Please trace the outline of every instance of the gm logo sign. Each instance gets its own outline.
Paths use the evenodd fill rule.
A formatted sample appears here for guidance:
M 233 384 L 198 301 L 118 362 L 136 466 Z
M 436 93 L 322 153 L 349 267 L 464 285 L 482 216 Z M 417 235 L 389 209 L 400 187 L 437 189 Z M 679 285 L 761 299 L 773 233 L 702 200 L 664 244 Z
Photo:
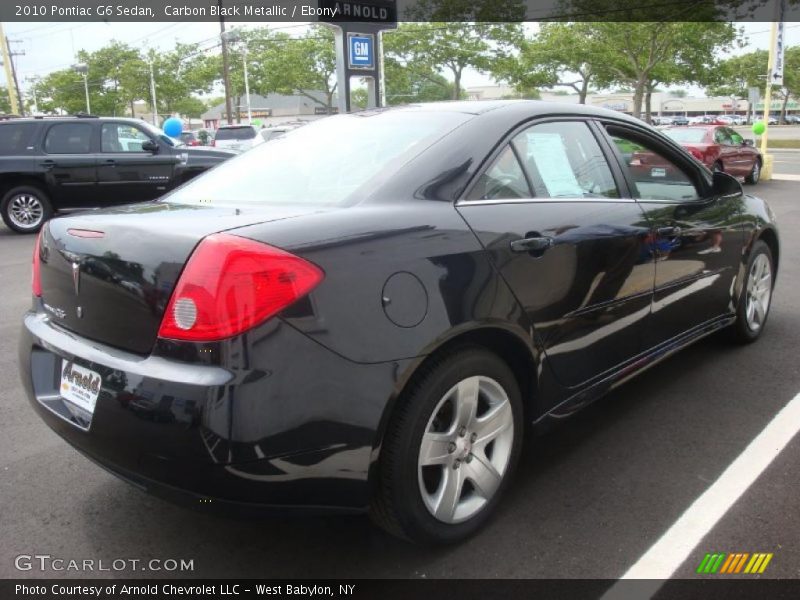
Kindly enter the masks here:
M 362 69 L 371 70 L 375 69 L 375 51 L 374 34 L 348 33 L 348 67 L 352 69 Z

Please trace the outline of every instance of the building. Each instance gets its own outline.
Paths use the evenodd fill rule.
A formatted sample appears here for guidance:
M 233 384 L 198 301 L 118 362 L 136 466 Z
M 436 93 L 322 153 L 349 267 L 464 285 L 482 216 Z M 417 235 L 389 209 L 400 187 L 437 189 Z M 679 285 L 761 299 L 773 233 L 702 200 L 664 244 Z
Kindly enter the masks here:
M 266 96 L 250 94 L 250 106 L 253 119 L 259 119 L 263 125 L 276 125 L 287 121 L 308 120 L 319 118 L 328 114 L 325 104 L 327 100 L 326 94 L 314 91 L 307 93 L 320 101 L 317 102 L 305 95 L 290 95 L 270 94 Z M 210 129 L 215 129 L 222 125 L 227 124 L 225 117 L 225 103 L 223 102 L 202 114 L 201 119 L 205 128 Z M 248 115 L 246 99 L 243 95 L 240 99 L 241 104 L 235 107 L 236 98 L 232 98 L 233 122 L 247 122 Z M 335 94 L 331 102 L 334 106 L 331 112 L 337 112 Z
M 746 100 L 723 97 L 679 97 L 669 92 L 654 92 L 651 99 L 651 111 L 654 116 L 691 116 L 736 114 L 747 116 L 750 111 L 750 103 Z M 604 93 L 588 94 L 586 101 L 587 105 L 596 106 L 631 114 L 633 110 L 633 94 L 626 92 Z M 486 100 L 514 97 L 514 90 L 508 86 L 495 85 L 493 86 L 479 86 L 467 88 L 466 92 L 469 99 Z M 541 99 L 546 101 L 577 104 L 579 95 L 548 92 L 541 92 Z M 800 104 L 795 100 L 790 100 L 787 105 L 787 114 L 800 114 Z M 773 113 L 780 113 L 783 101 L 779 99 L 772 99 L 771 108 Z M 763 112 L 763 102 L 759 101 L 755 106 L 756 114 Z

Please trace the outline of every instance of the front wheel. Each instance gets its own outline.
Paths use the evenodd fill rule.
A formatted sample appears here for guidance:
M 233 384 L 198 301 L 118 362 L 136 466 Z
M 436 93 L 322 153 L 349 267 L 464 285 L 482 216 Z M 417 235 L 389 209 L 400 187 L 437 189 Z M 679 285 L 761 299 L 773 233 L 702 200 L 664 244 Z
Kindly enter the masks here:
M 757 184 L 760 179 L 761 169 L 761 162 L 758 158 L 754 162 L 751 172 L 745 179 L 746 183 L 753 184 Z
M 746 279 L 743 285 L 737 308 L 737 319 L 731 328 L 734 340 L 740 343 L 750 343 L 756 340 L 762 334 L 768 316 L 771 303 L 774 277 L 773 270 L 773 260 L 770 249 L 766 243 L 760 240 L 753 245 L 748 265 Z
M 508 483 L 519 456 L 523 427 L 522 404 L 516 379 L 507 365 L 495 355 L 480 347 L 466 347 L 426 366 L 400 402 L 384 439 L 376 488 L 370 513 L 376 523 L 391 533 L 419 543 L 450 543 L 462 540 L 477 531 L 491 515 Z
M 52 216 L 53 210 L 47 195 L 37 187 L 24 185 L 15 187 L 7 192 L 0 202 L 0 212 L 5 223 L 12 230 L 19 233 L 34 233 L 38 231 L 46 220 Z

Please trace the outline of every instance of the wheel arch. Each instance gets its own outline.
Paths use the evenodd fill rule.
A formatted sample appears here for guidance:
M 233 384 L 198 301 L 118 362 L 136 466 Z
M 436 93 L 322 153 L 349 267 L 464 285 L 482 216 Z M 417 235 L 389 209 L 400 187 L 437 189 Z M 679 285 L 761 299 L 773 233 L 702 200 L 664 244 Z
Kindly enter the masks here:
M 408 391 L 425 366 L 444 355 L 461 347 L 476 346 L 483 348 L 495 354 L 509 366 L 518 384 L 523 401 L 524 419 L 525 423 L 531 423 L 541 410 L 538 401 L 538 374 L 539 356 L 532 344 L 526 340 L 524 332 L 514 331 L 502 326 L 493 324 L 473 327 L 467 330 L 457 332 L 440 341 L 435 347 L 412 363 L 399 378 L 399 387 L 384 409 L 373 446 L 369 475 L 370 481 L 374 481 L 384 437 L 397 407 L 402 404 Z
M 777 234 L 775 230 L 770 227 L 768 228 L 764 228 L 759 234 L 756 239 L 759 240 L 763 240 L 769 248 L 773 259 L 773 287 L 777 276 L 780 253 L 780 247 Z
M 49 198 L 51 197 L 44 179 L 30 174 L 16 173 L 0 174 L 0 199 L 2 199 L 9 191 L 15 187 L 26 185 L 36 187 L 40 189 Z

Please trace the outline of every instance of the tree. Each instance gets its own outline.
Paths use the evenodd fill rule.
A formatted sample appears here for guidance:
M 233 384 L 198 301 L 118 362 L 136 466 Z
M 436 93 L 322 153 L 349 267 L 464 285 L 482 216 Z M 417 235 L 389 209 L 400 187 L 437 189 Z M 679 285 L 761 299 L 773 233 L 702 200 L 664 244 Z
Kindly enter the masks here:
M 432 70 L 404 66 L 392 58 L 386 58 L 384 62 L 384 71 L 386 91 L 386 101 L 388 105 L 407 104 L 411 103 L 440 101 L 452 99 L 454 94 L 454 84 L 450 82 L 442 75 Z
M 452 99 L 460 98 L 462 89 L 461 80 L 465 69 L 471 68 L 481 72 L 500 73 L 504 71 L 502 66 L 507 62 L 509 49 L 519 42 L 521 29 L 518 24 L 492 23 L 433 22 L 429 23 L 403 23 L 396 31 L 388 33 L 383 37 L 386 42 L 384 52 L 402 66 L 424 73 L 446 71 L 452 78 Z
M 158 53 L 151 49 L 146 60 L 152 61 L 158 106 L 153 109 L 160 115 L 180 114 L 189 117 L 199 117 L 207 108 L 204 102 L 196 97 L 195 94 L 209 93 L 213 88 L 215 81 L 221 77 L 221 70 L 218 66 L 219 57 L 209 56 L 200 51 L 196 44 L 177 43 L 174 49 L 165 53 Z M 145 78 L 149 87 L 142 97 L 150 98 L 148 71 Z
M 585 23 L 545 23 L 540 26 L 538 34 L 531 38 L 522 39 L 518 55 L 500 63 L 500 77 L 522 91 L 542 87 L 566 86 L 573 89 L 579 95 L 579 103 L 584 104 L 591 84 L 603 87 L 608 84 L 610 78 L 602 61 L 594 61 L 586 52 L 579 41 L 589 35 Z
M 10 114 L 11 110 L 10 102 L 8 94 L 8 90 L 5 86 L 0 86 L 0 114 Z
M 116 116 L 123 113 L 130 107 L 132 112 L 132 102 L 145 96 L 147 88 L 147 79 L 143 77 L 146 67 L 138 50 L 118 41 L 112 40 L 108 45 L 92 53 L 82 50 L 77 53 L 78 61 L 87 65 L 90 84 L 90 95 L 92 111 L 99 114 Z
M 800 100 L 800 46 L 793 46 L 785 50 L 784 63 L 784 74 L 783 101 L 780 118 L 782 122 L 785 122 L 787 106 L 790 96 Z

